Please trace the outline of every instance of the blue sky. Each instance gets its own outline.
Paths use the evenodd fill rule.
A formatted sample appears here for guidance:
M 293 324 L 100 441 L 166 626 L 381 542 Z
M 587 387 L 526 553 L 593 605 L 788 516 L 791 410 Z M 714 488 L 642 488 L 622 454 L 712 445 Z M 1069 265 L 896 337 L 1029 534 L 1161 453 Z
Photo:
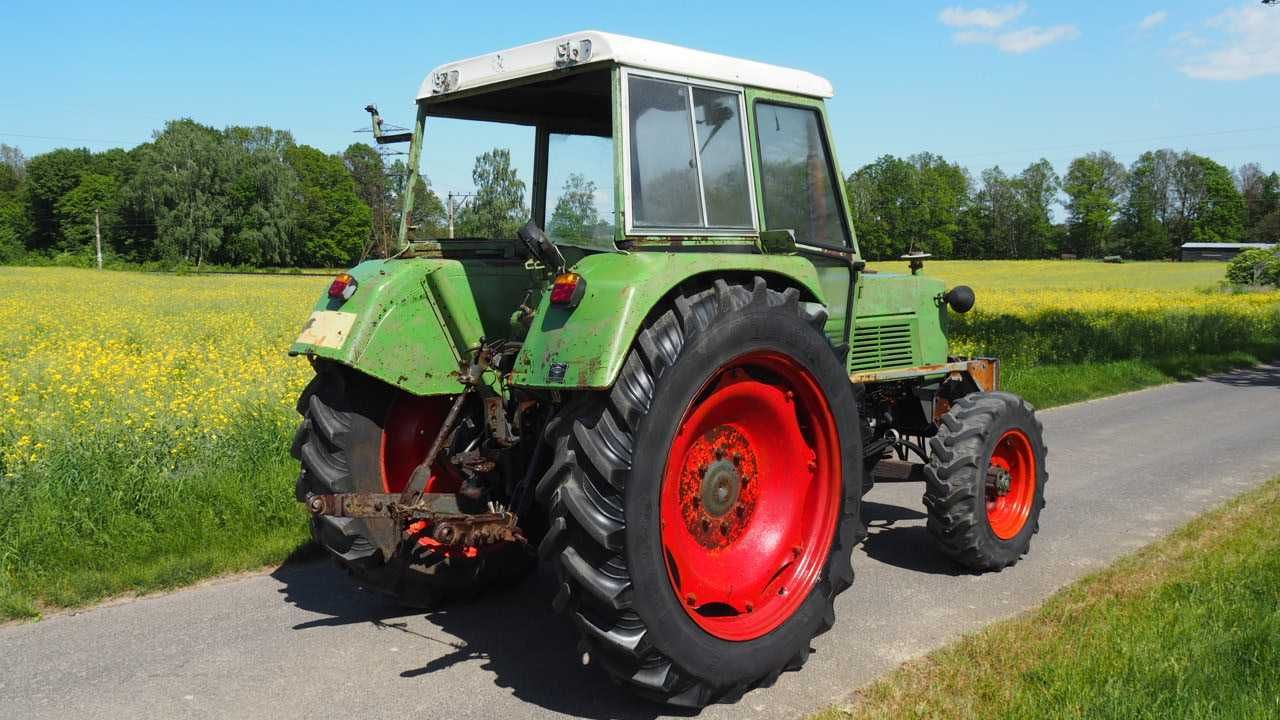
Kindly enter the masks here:
M 187 116 L 214 126 L 264 124 L 291 130 L 298 140 L 332 152 L 369 136 L 352 133 L 367 122 L 361 107 L 375 101 L 390 122 L 410 123 L 413 95 L 426 72 L 436 64 L 584 28 L 617 32 L 809 70 L 830 78 L 837 90 L 829 108 L 845 173 L 886 153 L 904 155 L 927 149 L 978 171 L 996 163 L 1013 172 L 1044 155 L 1062 172 L 1073 155 L 1108 148 L 1126 163 L 1153 146 L 1195 149 L 1231 166 L 1250 160 L 1280 171 L 1280 7 L 1262 7 L 1257 0 L 1178 2 L 846 3 L 756 2 L 432 3 L 136 3 L 28 2 L 8 0 L 0 14 L 7 31 L 0 47 L 0 139 L 33 155 L 61 145 L 131 146 L 145 140 L 168 119 Z M 435 170 L 430 156 L 423 167 L 439 190 L 466 188 L 470 166 Z

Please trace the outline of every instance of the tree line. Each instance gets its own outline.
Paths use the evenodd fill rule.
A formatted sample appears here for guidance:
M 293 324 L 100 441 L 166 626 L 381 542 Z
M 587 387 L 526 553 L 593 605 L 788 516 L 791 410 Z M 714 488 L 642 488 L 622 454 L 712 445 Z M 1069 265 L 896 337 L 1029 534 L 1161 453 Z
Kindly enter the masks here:
M 886 155 L 850 174 L 846 186 L 863 254 L 872 259 L 890 258 L 915 249 L 944 258 L 1045 258 L 1066 254 L 1082 257 L 1120 256 L 1137 259 L 1177 258 L 1180 245 L 1187 242 L 1280 242 L 1280 175 L 1251 162 L 1233 171 L 1209 158 L 1193 153 L 1162 149 L 1145 152 L 1128 168 L 1107 151 L 1086 154 L 1072 160 L 1063 176 L 1044 158 L 1011 175 L 998 166 L 983 170 L 976 179 L 964 167 L 927 152 L 903 158 Z M 1063 220 L 1055 222 L 1054 205 L 1063 207 Z
M 58 149 L 27 159 L 19 149 L 0 143 L 0 262 L 59 259 L 82 264 L 90 261 L 98 231 L 107 257 L 130 263 L 337 268 L 392 249 L 410 173 L 402 160 L 388 161 L 372 146 L 359 142 L 334 155 L 295 141 L 289 132 L 265 127 L 230 127 L 220 130 L 185 119 L 169 122 L 147 142 L 129 150 Z M 845 184 L 864 256 L 883 260 L 915 249 L 946 258 L 1027 258 L 1118 255 L 1141 259 L 1172 258 L 1183 242 L 1280 242 L 1280 176 L 1251 163 L 1232 171 L 1205 156 L 1165 149 L 1145 152 L 1128 168 L 1107 151 L 1074 158 L 1063 176 L 1044 158 L 1013 175 L 993 166 L 977 176 L 938 155 L 926 152 L 903 158 L 886 155 L 850 174 Z M 511 237 L 529 215 L 526 190 L 507 149 L 496 148 L 475 158 L 472 198 L 455 213 L 456 237 Z M 594 206 L 596 186 L 578 174 L 569 176 L 547 221 L 553 238 L 580 239 L 613 231 Z M 424 175 L 414 173 L 417 200 L 410 223 L 415 237 L 448 237 L 448 212 Z

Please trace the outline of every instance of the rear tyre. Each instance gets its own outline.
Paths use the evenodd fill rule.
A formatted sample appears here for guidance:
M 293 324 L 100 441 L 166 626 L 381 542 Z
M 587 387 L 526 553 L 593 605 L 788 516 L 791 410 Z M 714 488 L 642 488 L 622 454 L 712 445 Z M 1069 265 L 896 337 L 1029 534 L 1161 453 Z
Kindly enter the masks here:
M 298 399 L 297 410 L 304 418 L 295 436 L 291 453 L 302 465 L 295 492 L 301 502 L 310 494 L 361 492 L 400 492 L 414 469 L 423 459 L 448 409 L 451 397 L 418 398 L 346 367 L 325 361 L 316 361 L 316 375 Z M 311 517 L 312 537 L 365 585 L 392 594 L 408 606 L 431 608 L 446 601 L 470 598 L 481 586 L 520 579 L 533 565 L 528 553 L 520 546 L 501 546 L 482 554 L 442 549 L 402 538 L 400 527 L 390 518 Z M 447 468 L 436 465 L 426 487 L 429 492 L 456 491 L 459 479 Z
M 928 511 L 927 526 L 942 551 L 964 567 L 979 571 L 998 570 L 1014 564 L 1029 551 L 1031 538 L 1038 531 L 1046 481 L 1044 433 L 1031 405 L 1010 392 L 975 393 L 959 399 L 940 421 L 937 435 L 930 441 L 931 459 L 924 469 L 926 480 L 924 503 Z
M 861 437 L 849 381 L 821 330 L 827 314 L 819 306 L 800 302 L 797 290 L 773 291 L 758 277 L 750 288 L 718 281 L 712 289 L 680 295 L 642 329 L 612 390 L 581 396 L 547 426 L 556 458 L 538 486 L 539 497 L 550 509 L 550 529 L 539 549 L 559 571 L 557 609 L 568 612 L 578 628 L 584 651 L 619 682 L 654 700 L 690 707 L 735 700 L 752 687 L 770 685 L 783 670 L 799 668 L 807 658 L 812 638 L 833 626 L 833 598 L 852 584 L 851 551 L 864 532 L 858 512 L 862 482 Z

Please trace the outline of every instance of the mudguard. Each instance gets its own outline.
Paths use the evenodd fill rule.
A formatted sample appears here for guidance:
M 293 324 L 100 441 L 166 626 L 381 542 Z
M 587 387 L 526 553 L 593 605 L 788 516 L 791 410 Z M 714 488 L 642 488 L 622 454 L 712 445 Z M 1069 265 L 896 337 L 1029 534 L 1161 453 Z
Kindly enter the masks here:
M 357 291 L 348 301 L 321 297 L 289 354 L 331 359 L 418 395 L 457 394 L 460 364 L 483 338 L 511 337 L 510 317 L 532 280 L 531 274 L 520 265 L 438 258 L 366 261 L 349 272 L 357 280 Z M 680 283 L 701 275 L 740 273 L 762 275 L 799 288 L 805 300 L 824 302 L 822 285 L 813 264 L 803 257 L 738 253 L 631 252 L 586 255 L 571 267 L 586 280 L 586 294 L 574 309 L 550 304 L 549 293 L 543 292 L 508 382 L 516 386 L 552 389 L 602 389 L 611 386 L 643 321 L 663 298 Z
M 495 287 L 512 287 L 517 294 L 527 287 L 527 273 L 521 267 L 478 265 L 441 257 L 367 261 L 349 271 L 358 283 L 356 293 L 347 301 L 322 297 L 316 304 L 299 337 L 290 347 L 289 354 L 332 359 L 418 395 L 453 394 L 459 392 L 459 363 L 470 348 L 476 347 L 490 325 L 502 324 L 506 319 L 481 313 L 476 298 L 490 298 Z
M 576 308 L 551 305 L 545 292 L 511 374 L 510 384 L 533 388 L 558 389 L 601 389 L 611 387 L 641 326 L 655 305 L 680 283 L 700 275 L 741 273 L 774 277 L 801 290 L 805 300 L 825 302 L 817 271 L 807 258 L 793 256 L 738 253 L 641 251 L 629 254 L 605 253 L 585 256 L 571 268 L 586 280 L 586 293 Z

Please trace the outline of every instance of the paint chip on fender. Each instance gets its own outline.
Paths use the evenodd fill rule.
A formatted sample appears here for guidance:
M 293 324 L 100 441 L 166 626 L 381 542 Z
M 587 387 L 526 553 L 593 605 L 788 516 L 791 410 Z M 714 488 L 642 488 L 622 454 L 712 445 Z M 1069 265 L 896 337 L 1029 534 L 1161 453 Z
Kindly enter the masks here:
M 357 316 L 354 312 L 326 311 L 314 311 L 305 324 L 301 333 L 297 338 L 296 343 L 336 349 L 341 347 L 347 338 Z

